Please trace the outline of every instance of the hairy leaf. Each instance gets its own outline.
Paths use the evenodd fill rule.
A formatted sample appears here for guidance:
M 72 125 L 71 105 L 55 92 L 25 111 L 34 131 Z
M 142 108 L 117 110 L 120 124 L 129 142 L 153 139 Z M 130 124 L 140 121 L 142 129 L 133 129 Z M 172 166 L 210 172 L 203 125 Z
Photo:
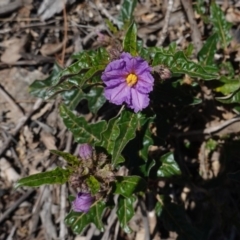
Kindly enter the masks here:
M 108 152 L 108 153 L 112 155 L 112 162 L 115 166 L 116 165 L 124 161 L 123 156 L 122 158 L 121 153 L 123 149 L 130 140 L 134 138 L 136 133 L 135 133 L 138 126 L 139 121 L 144 117 L 141 113 L 134 113 L 127 110 L 122 110 L 121 115 L 117 117 L 110 120 L 108 124 L 107 128 L 102 134 L 102 141 L 99 145 L 105 148 Z
M 155 66 L 161 64 L 167 67 L 174 73 L 188 74 L 189 76 L 194 77 L 198 77 L 203 79 L 206 80 L 216 79 L 218 76 L 217 71 L 216 73 L 216 68 L 202 66 L 202 65 L 187 59 L 183 52 L 181 51 L 175 52 L 174 48 L 170 46 L 170 47 L 166 49 L 160 48 L 156 52 L 153 58 L 153 62 L 152 65 Z
M 137 54 L 137 27 L 135 23 L 133 22 L 128 29 L 126 33 L 125 37 L 123 41 L 123 48 L 125 52 L 129 52 L 132 56 L 136 56 Z
M 174 159 L 173 153 L 170 152 L 165 154 L 160 158 L 160 160 L 162 163 L 161 167 L 158 169 L 157 174 L 158 177 L 169 177 L 177 175 L 180 175 L 181 173 L 180 169 L 177 163 Z
M 72 231 L 77 234 L 80 234 L 84 229 L 86 227 L 91 223 L 94 223 L 99 230 L 103 232 L 104 228 L 102 221 L 102 215 L 105 208 L 105 203 L 100 201 L 101 202 L 94 203 L 92 207 L 90 209 L 88 213 L 79 213 L 71 211 L 71 212 L 66 216 L 65 221 L 66 224 L 71 227 Z
M 66 152 L 62 152 L 57 150 L 50 150 L 50 152 L 61 157 L 65 160 L 66 160 L 66 162 L 73 166 L 78 166 L 80 165 L 80 161 L 79 158 L 78 158 L 75 156 L 71 154 Z
M 211 23 L 212 23 L 214 27 L 213 31 L 218 35 L 218 39 L 224 49 L 227 47 L 231 40 L 232 39 L 230 31 L 231 29 L 232 24 L 226 21 L 225 15 L 221 9 L 219 5 L 214 2 L 212 2 L 210 7 L 211 17 Z
M 124 0 L 121 6 L 121 8 L 120 13 L 118 18 L 121 23 L 119 27 L 121 27 L 125 24 L 129 22 L 131 22 L 131 21 L 133 17 L 133 13 L 135 6 L 136 8 L 137 0 Z
M 118 205 L 117 214 L 120 224 L 120 225 L 125 232 L 127 233 L 131 233 L 132 231 L 128 225 L 129 220 L 130 221 L 134 214 L 134 207 L 133 205 L 136 200 L 136 197 L 132 196 L 128 198 L 125 198 L 121 196 L 119 196 L 118 201 Z
M 104 121 L 100 121 L 96 123 L 92 124 L 90 124 L 86 121 L 84 117 L 78 117 L 73 113 L 65 106 L 61 104 L 60 109 L 60 114 L 64 122 L 64 123 L 67 127 L 73 134 L 75 139 L 78 143 L 86 143 L 93 144 L 93 145 L 101 140 L 101 132 L 105 130 L 106 126 L 106 122 Z
M 208 38 L 201 50 L 199 51 L 198 56 L 200 62 L 204 65 L 213 65 L 214 61 L 214 54 L 216 53 L 217 47 L 218 37 L 216 33 L 214 34 Z
M 94 86 L 93 88 L 92 86 L 88 92 L 85 92 L 81 89 L 75 89 L 63 93 L 63 97 L 65 101 L 66 106 L 69 107 L 70 110 L 74 110 L 81 100 L 85 99 L 88 100 L 88 105 L 89 109 L 92 113 L 96 114 L 97 112 L 103 105 L 106 101 L 106 99 L 103 94 L 103 87 L 99 86 Z
M 53 67 L 53 69 L 49 77 L 44 80 L 35 80 L 29 87 L 29 91 L 33 96 L 45 99 L 47 99 L 52 96 L 49 92 L 50 87 L 55 85 L 57 83 L 60 73 L 62 70 L 62 69 L 59 65 L 55 64 Z M 66 86 L 67 89 L 70 86 Z
M 223 84 L 222 85 L 216 88 L 215 91 L 217 92 L 221 92 L 222 94 L 227 95 L 232 93 L 236 91 L 240 88 L 240 77 L 239 79 L 235 79 L 229 78 L 225 76 L 222 76 L 219 81 L 221 81 L 219 82 Z
M 125 197 L 129 197 L 133 195 L 131 194 L 137 193 L 135 192 L 145 191 L 147 186 L 145 180 L 138 176 L 125 176 L 127 177 L 118 176 L 117 178 L 116 176 L 116 181 L 114 184 L 114 192 L 115 194 L 119 194 Z
M 57 168 L 51 171 L 49 171 L 32 175 L 29 176 L 18 180 L 15 186 L 16 188 L 24 186 L 33 187 L 37 187 L 46 184 L 62 184 L 66 182 L 67 182 L 71 172 L 69 170 L 60 168 L 57 167 Z

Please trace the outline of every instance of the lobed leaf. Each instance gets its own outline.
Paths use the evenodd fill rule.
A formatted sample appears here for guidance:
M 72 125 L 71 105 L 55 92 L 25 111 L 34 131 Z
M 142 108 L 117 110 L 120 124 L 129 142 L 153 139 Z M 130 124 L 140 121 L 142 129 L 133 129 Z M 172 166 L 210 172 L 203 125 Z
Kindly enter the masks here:
M 56 84 L 58 80 L 60 72 L 62 71 L 62 69 L 59 65 L 55 64 L 54 63 L 53 69 L 49 77 L 44 80 L 35 80 L 29 87 L 29 91 L 33 96 L 45 99 L 47 99 L 52 96 L 51 95 L 48 91 L 50 88 L 52 86 Z M 67 89 L 67 86 L 66 87 Z
M 62 70 L 59 66 L 55 64 L 51 75 L 47 79 L 43 80 L 37 80 L 32 84 L 30 86 L 29 90 L 32 95 L 45 99 L 49 99 L 58 93 L 66 91 L 70 91 L 74 87 L 80 88 L 84 86 L 85 82 L 91 80 L 98 72 L 103 70 L 108 62 L 108 55 L 106 49 L 102 48 L 98 48 L 100 49 L 88 51 L 84 51 L 74 55 L 73 58 L 78 60 L 68 67 Z
M 133 194 L 141 191 L 145 191 L 147 186 L 145 180 L 138 176 L 128 176 L 124 177 L 120 176 L 117 176 L 114 185 L 114 192 L 115 194 L 119 194 L 127 198 L 132 196 Z
M 50 152 L 61 157 L 65 160 L 66 160 L 66 162 L 73 166 L 78 166 L 80 165 L 80 161 L 79 158 L 71 154 L 66 152 L 62 152 L 57 150 L 50 150 Z
M 127 233 L 131 233 L 132 231 L 128 225 L 129 220 L 130 221 L 134 214 L 134 207 L 133 205 L 136 200 L 136 197 L 134 196 L 128 197 L 130 198 L 125 198 L 121 196 L 119 196 L 118 201 L 118 205 L 117 214 L 120 224 L 121 228 Z
M 91 87 L 89 91 L 85 93 L 82 89 L 75 89 L 63 93 L 63 97 L 65 101 L 65 103 L 70 110 L 74 110 L 77 106 L 81 100 L 86 99 L 88 102 L 88 106 L 90 111 L 94 114 L 98 113 L 97 112 L 103 105 L 106 101 L 106 99 L 103 93 L 103 89 L 104 90 L 102 86 L 93 86 L 95 87 Z
M 135 133 L 138 126 L 139 121 L 144 117 L 141 113 L 134 113 L 127 110 L 122 110 L 121 115 L 117 117 L 110 120 L 108 124 L 107 128 L 102 134 L 102 140 L 100 144 L 97 144 L 105 148 L 108 152 L 108 153 L 112 155 L 112 162 L 115 166 L 116 165 L 124 161 L 123 156 L 122 158 L 121 153 L 124 148 L 129 141 L 134 138 L 136 133 Z
M 62 184 L 68 181 L 68 179 L 71 173 L 68 169 L 64 169 L 57 167 L 57 168 L 51 171 L 49 171 L 32 175 L 21 179 L 16 182 L 15 188 L 21 187 L 24 186 L 33 187 L 37 187 L 46 184 Z
M 198 77 L 203 79 L 206 80 L 216 79 L 218 76 L 217 71 L 216 73 L 216 68 L 205 66 L 207 67 L 203 66 L 202 65 L 192 61 L 188 60 L 182 51 L 174 52 L 175 49 L 169 47 L 168 49 L 158 48 L 153 58 L 153 62 L 152 65 L 155 66 L 161 64 L 169 68 L 173 73 L 188 74 L 189 76 L 197 78 Z
M 157 174 L 158 177 L 171 177 L 176 175 L 180 175 L 181 173 L 180 169 L 177 163 L 174 159 L 173 153 L 170 152 L 165 154 L 160 158 L 160 160 L 162 164 L 160 168 L 158 169 Z
M 73 232 L 77 234 L 80 234 L 88 224 L 93 223 L 94 223 L 99 230 L 102 231 L 104 230 L 104 226 L 102 222 L 102 215 L 105 208 L 105 203 L 101 201 L 100 201 L 96 203 L 90 208 L 89 212 L 85 213 L 79 213 L 71 211 L 66 217 L 65 219 L 65 223 L 69 226 L 70 226 Z
M 75 139 L 78 143 L 86 143 L 93 144 L 93 145 L 101 140 L 101 132 L 103 132 L 106 128 L 106 122 L 104 121 L 100 121 L 96 123 L 92 124 L 90 124 L 86 121 L 84 117 L 78 117 L 72 112 L 64 105 L 60 105 L 60 114 L 67 128 L 72 132 Z

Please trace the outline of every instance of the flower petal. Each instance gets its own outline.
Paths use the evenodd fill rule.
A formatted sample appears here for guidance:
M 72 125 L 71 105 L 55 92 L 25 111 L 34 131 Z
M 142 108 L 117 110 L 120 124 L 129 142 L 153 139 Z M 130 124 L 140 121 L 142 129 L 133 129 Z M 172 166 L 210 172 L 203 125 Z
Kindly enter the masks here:
M 150 72 L 146 72 L 142 73 L 142 74 L 138 76 L 138 81 L 136 85 L 135 84 L 134 88 L 142 93 L 148 93 L 152 91 L 153 89 L 154 78 L 153 77 Z
M 136 112 L 140 111 L 145 108 L 149 105 L 149 96 L 146 94 L 141 93 L 136 90 L 137 89 L 131 88 L 131 104 L 127 105 L 131 108 L 135 110 L 133 111 Z
M 117 105 L 120 105 L 124 103 L 125 102 L 129 102 L 130 100 L 130 87 L 128 87 L 126 83 L 121 83 L 120 85 L 113 87 L 115 88 L 110 87 L 106 87 L 104 93 L 105 97 L 111 102 Z

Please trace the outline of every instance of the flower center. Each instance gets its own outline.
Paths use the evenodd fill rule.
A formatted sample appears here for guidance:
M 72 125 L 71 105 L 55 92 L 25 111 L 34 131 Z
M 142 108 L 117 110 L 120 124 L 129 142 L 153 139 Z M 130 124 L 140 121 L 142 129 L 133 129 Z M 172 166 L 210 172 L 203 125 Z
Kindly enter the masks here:
M 128 85 L 128 86 L 133 87 L 131 86 L 135 85 L 138 80 L 137 76 L 134 74 L 131 73 L 127 76 L 126 81 Z

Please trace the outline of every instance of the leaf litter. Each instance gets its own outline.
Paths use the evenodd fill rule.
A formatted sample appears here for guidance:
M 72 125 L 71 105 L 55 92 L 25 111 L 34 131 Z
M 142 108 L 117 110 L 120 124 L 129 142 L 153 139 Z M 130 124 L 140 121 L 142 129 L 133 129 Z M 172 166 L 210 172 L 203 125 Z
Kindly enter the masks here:
M 117 20 L 117 15 L 121 5 L 120 1 L 98 1 L 94 2 L 69 0 L 63 1 L 54 1 L 46 0 L 42 2 L 37 0 L 25 1 L 14 0 L 1 3 L 0 18 L 0 52 L 1 56 L 0 67 L 0 111 L 0 134 L 0 147 L 5 149 L 0 158 L 0 224 L 0 239 L 84 239 L 101 238 L 101 233 L 92 225 L 84 231 L 84 237 L 76 236 L 69 231 L 64 224 L 63 217 L 70 203 L 62 201 L 61 195 L 68 193 L 73 194 L 72 189 L 65 185 L 65 189 L 58 186 L 47 186 L 32 190 L 22 189 L 14 190 L 14 182 L 19 178 L 64 164 L 63 160 L 51 155 L 48 149 L 57 149 L 76 152 L 78 147 L 73 141 L 72 135 L 68 133 L 58 114 L 60 99 L 46 101 L 39 104 L 37 99 L 28 94 L 28 86 L 36 79 L 45 79 L 51 71 L 54 61 L 65 67 L 72 62 L 71 55 L 82 49 L 92 49 L 99 45 L 96 39 L 98 32 L 105 29 L 105 19 Z M 181 116 L 177 126 L 173 126 L 173 130 L 170 137 L 182 138 L 186 144 L 195 144 L 195 153 L 189 153 L 185 147 L 177 145 L 176 150 L 179 154 L 194 171 L 198 171 L 203 180 L 209 181 L 223 171 L 220 154 L 222 145 L 226 140 L 220 136 L 239 132 L 239 121 L 222 128 L 218 126 L 222 123 L 237 116 L 237 112 L 219 106 L 212 111 L 212 92 L 207 88 L 203 86 L 202 91 L 205 101 L 209 103 L 190 116 Z M 155 46 L 162 34 L 168 1 L 161 0 L 155 1 L 145 0 L 138 3 L 134 13 L 135 19 L 138 25 L 138 36 L 148 46 Z M 136 214 L 129 224 L 135 232 L 127 235 L 119 228 L 119 224 L 113 219 L 111 228 L 107 228 L 109 239 L 144 239 L 147 230 L 155 240 L 163 238 L 161 231 L 166 232 L 149 201 L 146 209 L 141 208 L 139 204 L 135 204 Z M 180 0 L 175 0 L 171 10 L 167 36 L 162 45 L 166 46 L 171 42 L 176 41 L 179 49 L 185 49 L 190 43 L 194 43 L 194 37 L 191 33 L 192 19 L 186 16 Z M 232 62 L 239 65 L 240 57 L 240 30 L 237 26 L 239 22 L 239 7 L 235 1 L 219 1 L 228 21 L 233 23 L 232 32 L 233 39 L 228 52 L 223 53 L 219 52 L 214 56 L 220 58 L 224 57 L 229 58 L 231 53 L 237 52 Z M 173 195 L 185 196 L 182 200 L 187 209 L 194 209 L 194 204 L 198 204 L 201 194 L 207 194 L 203 188 L 203 184 L 199 180 L 194 187 L 186 186 L 182 189 L 176 185 L 173 189 Z M 201 130 L 213 134 L 212 139 L 217 142 L 218 148 L 209 148 L 209 138 L 199 140 L 202 131 L 196 132 L 196 125 L 201 126 Z M 208 37 L 208 31 L 204 31 L 204 23 L 194 10 L 194 16 L 197 20 L 198 30 L 204 40 Z M 88 121 L 93 117 L 85 113 L 86 104 L 83 100 L 77 109 Z M 217 231 L 221 229 L 220 222 L 216 219 L 216 225 L 213 231 L 213 239 L 220 239 L 221 235 Z M 235 189 L 234 185 L 229 191 L 223 188 L 221 199 L 227 196 Z M 239 151 L 230 148 L 230 153 L 233 159 L 238 159 Z M 177 239 L 177 233 L 169 231 L 165 239 Z M 165 150 L 153 145 L 153 154 L 158 154 Z M 105 223 L 109 223 L 110 212 L 105 212 Z M 211 191 L 213 198 L 217 198 L 220 193 Z M 150 225 L 148 230 L 145 223 Z M 191 84 L 191 80 L 184 84 Z M 240 70 L 235 70 L 238 75 Z M 211 127 L 216 127 L 213 132 Z

